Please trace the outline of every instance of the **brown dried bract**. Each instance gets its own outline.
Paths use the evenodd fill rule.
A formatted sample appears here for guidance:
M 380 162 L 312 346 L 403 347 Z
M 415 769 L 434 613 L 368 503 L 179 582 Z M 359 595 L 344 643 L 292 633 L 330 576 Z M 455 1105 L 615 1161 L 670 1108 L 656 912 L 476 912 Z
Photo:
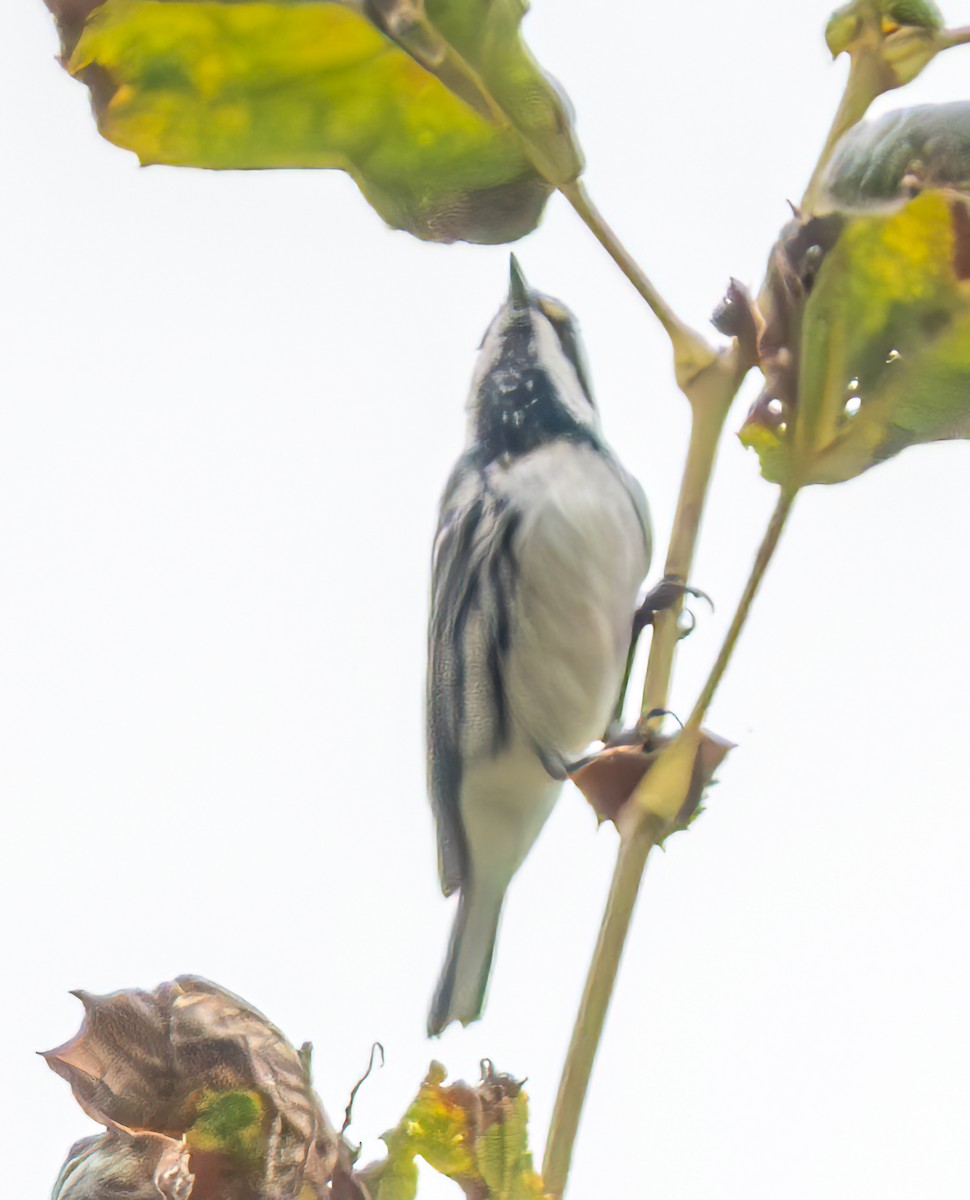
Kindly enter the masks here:
M 664 748 L 672 739 L 665 737 L 653 737 L 650 743 L 622 741 L 608 746 L 572 774 L 571 778 L 594 809 L 601 821 L 608 820 L 620 826 L 628 803 Z M 714 776 L 733 744 L 710 732 L 702 730 L 692 775 L 690 791 L 671 831 L 685 828 L 698 812 L 705 792 L 713 781 Z
M 836 243 L 844 221 L 838 214 L 804 219 L 796 212 L 796 218 L 783 229 L 770 255 L 766 279 L 758 300 L 758 308 L 763 319 L 757 345 L 757 359 L 765 378 L 765 386 L 748 413 L 745 423 L 756 423 L 773 429 L 783 422 L 790 422 L 798 404 L 798 384 L 802 321 L 805 305 L 825 256 Z

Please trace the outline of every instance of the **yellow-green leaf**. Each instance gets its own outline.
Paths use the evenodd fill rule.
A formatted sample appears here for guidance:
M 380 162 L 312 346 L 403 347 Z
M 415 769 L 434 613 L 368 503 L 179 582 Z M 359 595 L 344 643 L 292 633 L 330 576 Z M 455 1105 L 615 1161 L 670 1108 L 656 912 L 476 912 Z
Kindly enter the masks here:
M 542 1183 L 534 1171 L 527 1138 L 528 1105 L 520 1084 L 510 1077 L 496 1073 L 488 1062 L 483 1064 L 482 1082 L 474 1088 L 460 1082 L 445 1086 L 445 1070 L 434 1062 L 415 1100 L 397 1127 L 383 1136 L 389 1153 L 370 1186 L 376 1200 L 414 1200 L 417 1188 L 416 1157 L 420 1156 L 439 1172 L 456 1182 L 473 1200 L 535 1200 L 543 1195 Z
M 741 432 L 742 440 L 758 452 L 765 476 L 790 487 L 847 480 L 913 444 L 970 436 L 970 209 L 955 192 L 926 191 L 896 210 L 845 216 L 833 247 L 822 258 L 799 315 L 787 323 L 799 332 L 793 356 L 797 364 L 797 392 L 783 402 L 767 393 L 756 404 Z
M 89 83 L 100 131 L 111 142 L 137 153 L 142 162 L 211 168 L 336 168 L 348 171 L 386 222 L 428 240 L 498 242 L 516 239 L 535 228 L 552 187 L 576 176 L 582 167 L 561 98 L 526 50 L 518 32 L 523 9 L 518 0 L 429 0 L 427 13 L 420 3 L 374 3 L 375 21 L 358 6 L 336 0 L 110 0 L 91 11 L 91 0 L 47 0 L 59 18 L 69 71 Z
M 555 85 L 541 72 L 519 36 L 519 26 L 526 7 L 525 0 L 488 0 L 469 3 L 465 0 L 425 0 L 426 17 L 441 33 L 445 41 L 471 66 L 501 110 L 530 148 L 530 156 L 545 177 L 556 186 L 573 181 L 582 171 L 582 160 L 572 132 L 568 104 Z M 404 0 L 410 7 L 415 0 Z

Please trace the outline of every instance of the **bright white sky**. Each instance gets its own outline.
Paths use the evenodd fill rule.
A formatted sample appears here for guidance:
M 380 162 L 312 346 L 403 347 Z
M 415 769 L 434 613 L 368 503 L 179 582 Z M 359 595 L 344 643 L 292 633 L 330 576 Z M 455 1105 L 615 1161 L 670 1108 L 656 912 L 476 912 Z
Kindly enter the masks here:
M 437 498 L 463 437 L 463 404 L 478 341 L 506 286 L 506 249 L 428 246 L 386 229 L 340 173 L 211 174 L 138 166 L 95 135 L 85 92 L 56 66 L 54 25 L 39 0 L 8 4 L 0 108 L 4 181 L 0 198 L 0 778 L 6 982 L 1 997 L 6 1194 L 46 1195 L 70 1143 L 91 1125 L 34 1053 L 68 1038 L 81 1014 L 67 990 L 150 986 L 184 971 L 207 975 L 257 1004 L 295 1040 L 313 1039 L 318 1088 L 336 1120 L 376 1038 L 385 1044 L 389 1065 L 360 1092 L 353 1132 L 376 1155 L 376 1134 L 396 1122 L 433 1056 L 470 1078 L 483 1054 L 529 1080 L 538 1155 L 613 862 L 615 839 L 569 791 L 510 893 L 485 1021 L 430 1045 L 422 1032 L 452 913 L 437 889 L 432 822 L 425 799 L 422 697 L 429 555 Z M 710 721 L 738 745 L 700 823 L 651 863 L 578 1144 L 571 1195 L 746 1200 L 965 1200 L 970 1179 L 970 891 L 967 783 L 970 446 L 959 443 L 913 450 L 849 485 L 804 495 Z M 573 96 L 594 197 L 669 298 L 693 323 L 703 323 L 731 274 L 757 285 L 769 245 L 805 182 L 845 76 L 821 41 L 828 0 L 599 6 L 536 1 L 526 29 L 536 52 Z M 543 228 L 516 248 L 530 281 L 573 306 L 582 321 L 608 436 L 648 490 L 661 546 L 669 529 L 687 427 L 662 336 L 639 300 L 563 202 L 553 201 Z M 681 652 L 673 706 L 687 710 L 716 650 L 775 496 L 733 436 L 724 444 L 694 580 L 718 601 Z M 879 108 L 966 96 L 970 50 L 955 51 Z M 951 2 L 950 24 L 970 23 L 970 0 Z M 453 1195 L 451 1186 L 425 1180 L 424 1200 Z

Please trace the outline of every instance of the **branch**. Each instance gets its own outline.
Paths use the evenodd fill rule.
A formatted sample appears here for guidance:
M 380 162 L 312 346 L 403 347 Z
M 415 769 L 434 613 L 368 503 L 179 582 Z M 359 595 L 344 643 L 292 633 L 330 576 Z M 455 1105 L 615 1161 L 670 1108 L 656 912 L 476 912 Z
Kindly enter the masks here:
M 668 822 L 653 813 L 638 809 L 634 820 L 622 828 L 619 851 L 609 895 L 560 1082 L 546 1146 L 542 1177 L 548 1195 L 559 1200 L 565 1190 L 573 1149 L 597 1051 L 647 859 L 652 848 L 669 832 Z M 692 379 L 685 390 L 693 410 L 690 440 L 666 563 L 666 572 L 686 580 L 690 573 L 719 440 L 730 405 L 750 365 L 736 343 Z M 677 609 L 660 615 L 654 629 L 644 695 L 645 712 L 664 706 L 670 682 L 677 639 Z
M 547 1197 L 559 1200 L 563 1195 L 571 1162 L 573 1146 L 610 1000 L 649 852 L 667 830 L 659 816 L 649 821 L 644 821 L 634 834 L 622 838 L 606 907 L 575 1024 L 558 1091 L 543 1163 L 542 1176 Z

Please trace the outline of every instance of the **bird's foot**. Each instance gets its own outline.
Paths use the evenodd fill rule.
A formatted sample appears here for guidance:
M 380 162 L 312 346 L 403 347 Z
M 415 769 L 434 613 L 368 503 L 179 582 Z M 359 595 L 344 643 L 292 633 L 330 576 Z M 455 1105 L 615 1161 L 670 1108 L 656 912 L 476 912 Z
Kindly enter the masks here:
M 563 756 L 557 752 L 551 751 L 539 750 L 538 754 L 543 767 L 554 781 L 563 782 L 569 778 L 573 772 L 578 770 L 589 763 L 595 758 L 596 754 L 587 755 L 575 760 L 569 761 Z
M 636 639 L 645 627 L 653 624 L 656 615 L 671 608 L 685 596 L 705 600 L 714 609 L 713 601 L 706 593 L 687 584 L 682 580 L 674 576 L 666 576 L 649 591 L 634 616 L 633 629 L 633 638 Z M 693 631 L 695 620 L 693 613 L 686 609 L 691 623 L 681 632 L 681 638 Z

